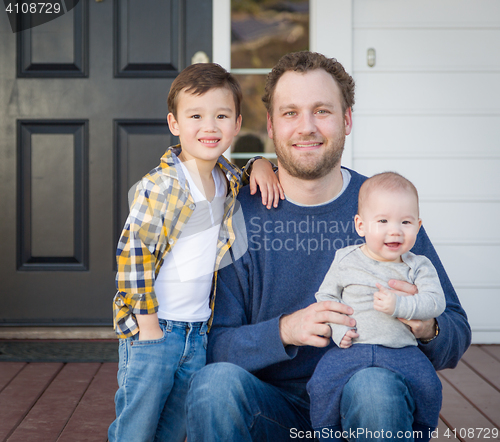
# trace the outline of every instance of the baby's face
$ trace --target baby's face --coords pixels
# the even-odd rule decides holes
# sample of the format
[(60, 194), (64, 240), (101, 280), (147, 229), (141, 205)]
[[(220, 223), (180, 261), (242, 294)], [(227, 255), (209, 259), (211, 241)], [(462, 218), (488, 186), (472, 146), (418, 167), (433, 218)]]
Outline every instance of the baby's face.
[(416, 196), (411, 192), (402, 190), (400, 191), (372, 190), (368, 200), (364, 205), (360, 214), (356, 216), (356, 228), (360, 236), (365, 236), (366, 246), (362, 249), (370, 258), (380, 261), (401, 262), (401, 255), (409, 251), (415, 243), (421, 223), (418, 212), (418, 204)]

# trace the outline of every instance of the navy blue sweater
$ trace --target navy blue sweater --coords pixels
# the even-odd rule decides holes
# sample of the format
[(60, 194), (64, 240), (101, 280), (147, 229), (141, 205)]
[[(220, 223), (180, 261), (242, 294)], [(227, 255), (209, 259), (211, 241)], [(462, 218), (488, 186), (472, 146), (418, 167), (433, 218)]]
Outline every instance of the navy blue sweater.
[[(248, 186), (242, 189), (238, 198), (243, 210), (248, 240), (248, 251), (233, 264), (220, 270), (218, 274), (214, 321), (209, 337), (208, 362), (229, 362), (239, 365), (266, 382), (282, 386), (288, 382), (307, 382), (312, 374), (317, 363), (328, 348), (283, 346), (279, 332), (279, 319), (282, 315), (292, 313), (315, 302), (315, 295), (334, 258), (337, 249), (363, 241), (357, 234), (354, 227), (354, 217), (357, 212), (357, 199), (359, 188), (366, 178), (351, 170), (351, 181), (342, 195), (331, 203), (317, 207), (301, 207), (287, 201), (280, 201), (279, 208), (268, 210), (263, 206), (259, 197), (250, 195)], [(438, 319), (440, 333), (436, 339), (420, 347), (437, 369), (454, 367), (470, 344), (471, 334), (466, 315), (433, 246), (422, 227), (412, 252), (427, 256), (437, 269), (447, 302), (447, 309)]]

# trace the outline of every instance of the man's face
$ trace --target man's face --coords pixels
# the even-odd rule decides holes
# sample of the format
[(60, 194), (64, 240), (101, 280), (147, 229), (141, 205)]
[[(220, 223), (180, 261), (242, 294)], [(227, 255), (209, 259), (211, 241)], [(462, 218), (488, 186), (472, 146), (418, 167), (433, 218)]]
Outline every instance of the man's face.
[(350, 133), (352, 124), (352, 116), (350, 107), (344, 114), (342, 107), (341, 91), (332, 76), (322, 69), (318, 69), (304, 73), (292, 71), (285, 72), (278, 82), (273, 95), (273, 107), (272, 116), (268, 115), (267, 129), (269, 137), (274, 141), (279, 167), (285, 169), (287, 173), (294, 177), (309, 180), (318, 179), (328, 174), (340, 161), (342, 154), (346, 135)]

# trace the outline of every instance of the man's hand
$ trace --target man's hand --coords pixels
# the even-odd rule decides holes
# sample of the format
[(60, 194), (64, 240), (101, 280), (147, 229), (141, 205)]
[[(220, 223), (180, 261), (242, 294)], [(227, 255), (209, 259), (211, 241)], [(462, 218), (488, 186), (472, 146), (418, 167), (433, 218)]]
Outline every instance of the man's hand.
[(325, 347), (330, 344), (331, 333), (331, 329), (328, 323), (334, 323), (354, 327), (356, 324), (355, 320), (349, 317), (353, 312), (352, 308), (339, 302), (333, 301), (323, 301), (321, 302), (312, 304), (305, 308), (289, 315), (283, 316), (280, 320), (280, 334), (282, 342), (285, 346), (289, 345), (302, 346), (307, 345), (317, 347)]
[(435, 322), (437, 321), (433, 318), (425, 321), (419, 320), (407, 320), (402, 318), (398, 318), (400, 321), (409, 326), (411, 331), (417, 339), (422, 339), (426, 340), (434, 337), (436, 333)]
[[(430, 339), (435, 336), (435, 319), (431, 319), (423, 321), (419, 320), (409, 320), (398, 318), (400, 321), (409, 326), (411, 331), (417, 339)], [(394, 291), (392, 292), (400, 296), (406, 296), (415, 295), (418, 291), (417, 287), (405, 281), (394, 280), (390, 280), (389, 285)]]

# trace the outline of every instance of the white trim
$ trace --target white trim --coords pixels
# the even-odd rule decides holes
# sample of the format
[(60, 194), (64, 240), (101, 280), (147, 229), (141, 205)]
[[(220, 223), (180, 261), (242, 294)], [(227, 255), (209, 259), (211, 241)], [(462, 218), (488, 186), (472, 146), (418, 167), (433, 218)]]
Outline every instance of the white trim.
[(352, 74), (353, 68), (353, 0), (310, 0), (310, 50), (321, 53), (328, 57), (334, 57), (343, 65), (347, 72)]
[[(230, 72), (231, 62), (231, 0), (213, 0), (212, 15), (213, 30), (212, 33), (212, 54), (213, 52), (212, 62), (217, 63)], [(231, 146), (222, 154), (231, 161)]]
[(468, 283), (459, 283), (453, 284), (453, 287), (457, 290), (463, 290), (467, 289), (472, 290), (485, 290), (498, 289), (500, 288), (500, 284), (498, 283), (479, 283), (472, 282)]
[(401, 153), (381, 152), (380, 150), (378, 154), (368, 153), (361, 153), (354, 155), (354, 159), (373, 160), (382, 160), (380, 159), (393, 160), (397, 159), (404, 160), (412, 160), (416, 159), (425, 160), (429, 159), (436, 160), (500, 160), (500, 154), (486, 152), (488, 153), (435, 153)]
[(471, 246), (476, 247), (476, 246), (489, 247), (493, 247), (500, 246), (500, 239), (474, 239), (469, 240), (457, 239), (456, 240), (452, 239), (436, 239), (432, 241), (433, 245), (444, 246), (448, 246), (467, 247)]
[(392, 68), (389, 65), (382, 69), (377, 69), (376, 71), (364, 68), (356, 69), (356, 74), (383, 74), (406, 73), (414, 74), (415, 73), (441, 73), (449, 75), (450, 74), (473, 73), (481, 73), (486, 74), (490, 73), (497, 74), (500, 72), (500, 68), (496, 65), (488, 66), (482, 66), (478, 68), (466, 67), (460, 65), (455, 67), (451, 66), (446, 67), (424, 66), (421, 65), (417, 67), (403, 67), (399, 66)]
[(271, 72), (272, 68), (239, 68), (237, 69), (231, 69), (231, 73), (233, 74), (240, 75), (258, 75), (258, 74), (262, 75), (266, 75)]
[(472, 344), (498, 344), (500, 341), (500, 330), (498, 331), (490, 330), (486, 331), (478, 330), (474, 327), (471, 327), (472, 331)]
[(435, 196), (425, 196), (425, 195), (418, 199), (422, 202), (443, 203), (500, 203), (500, 197), (496, 196), (483, 196), (479, 195), (475, 196), (455, 196), (451, 195)]
[[(328, 57), (334, 57), (341, 63), (349, 74), (353, 75), (353, 0), (310, 0), (310, 50), (321, 53)], [(342, 160), (342, 165), (351, 168), (353, 167), (353, 133), (346, 138)]]
[(360, 30), (368, 30), (379, 29), (386, 30), (386, 29), (407, 31), (405, 30), (444, 30), (477, 30), (481, 31), (486, 30), (499, 30), (500, 26), (495, 22), (480, 24), (476, 22), (469, 22), (455, 23), (451, 25), (447, 22), (436, 22), (431, 24), (424, 22), (419, 23), (417, 22), (414, 23), (406, 22), (403, 27), (401, 24), (396, 24), (392, 22), (380, 22), (376, 23), (370, 22), (357, 22), (353, 29)]
[(219, 64), (227, 70), (229, 71), (231, 66), (231, 29), (230, 25), (231, 21), (231, 4), (230, 0), (213, 0), (213, 16), (212, 48), (213, 54), (212, 61)]
[(444, 109), (435, 109), (437, 108), (417, 110), (413, 109), (400, 109), (396, 111), (389, 111), (366, 108), (365, 110), (356, 111), (356, 116), (363, 117), (440, 117), (460, 116), (467, 117), (495, 117), (500, 116), (500, 109), (486, 109), (476, 110), (470, 109), (466, 110)]
[(244, 152), (240, 153), (231, 153), (231, 158), (234, 159), (247, 159), (252, 158), (257, 155), (268, 159), (276, 159), (277, 157), (275, 153), (249, 152), (246, 153)]
[(500, 327), (490, 326), (479, 326), (471, 325), (472, 337), (472, 344), (498, 344), (500, 341)]
[(472, 328), (473, 332), (476, 331), (496, 332), (500, 332), (500, 327), (496, 326), (473, 326)]

